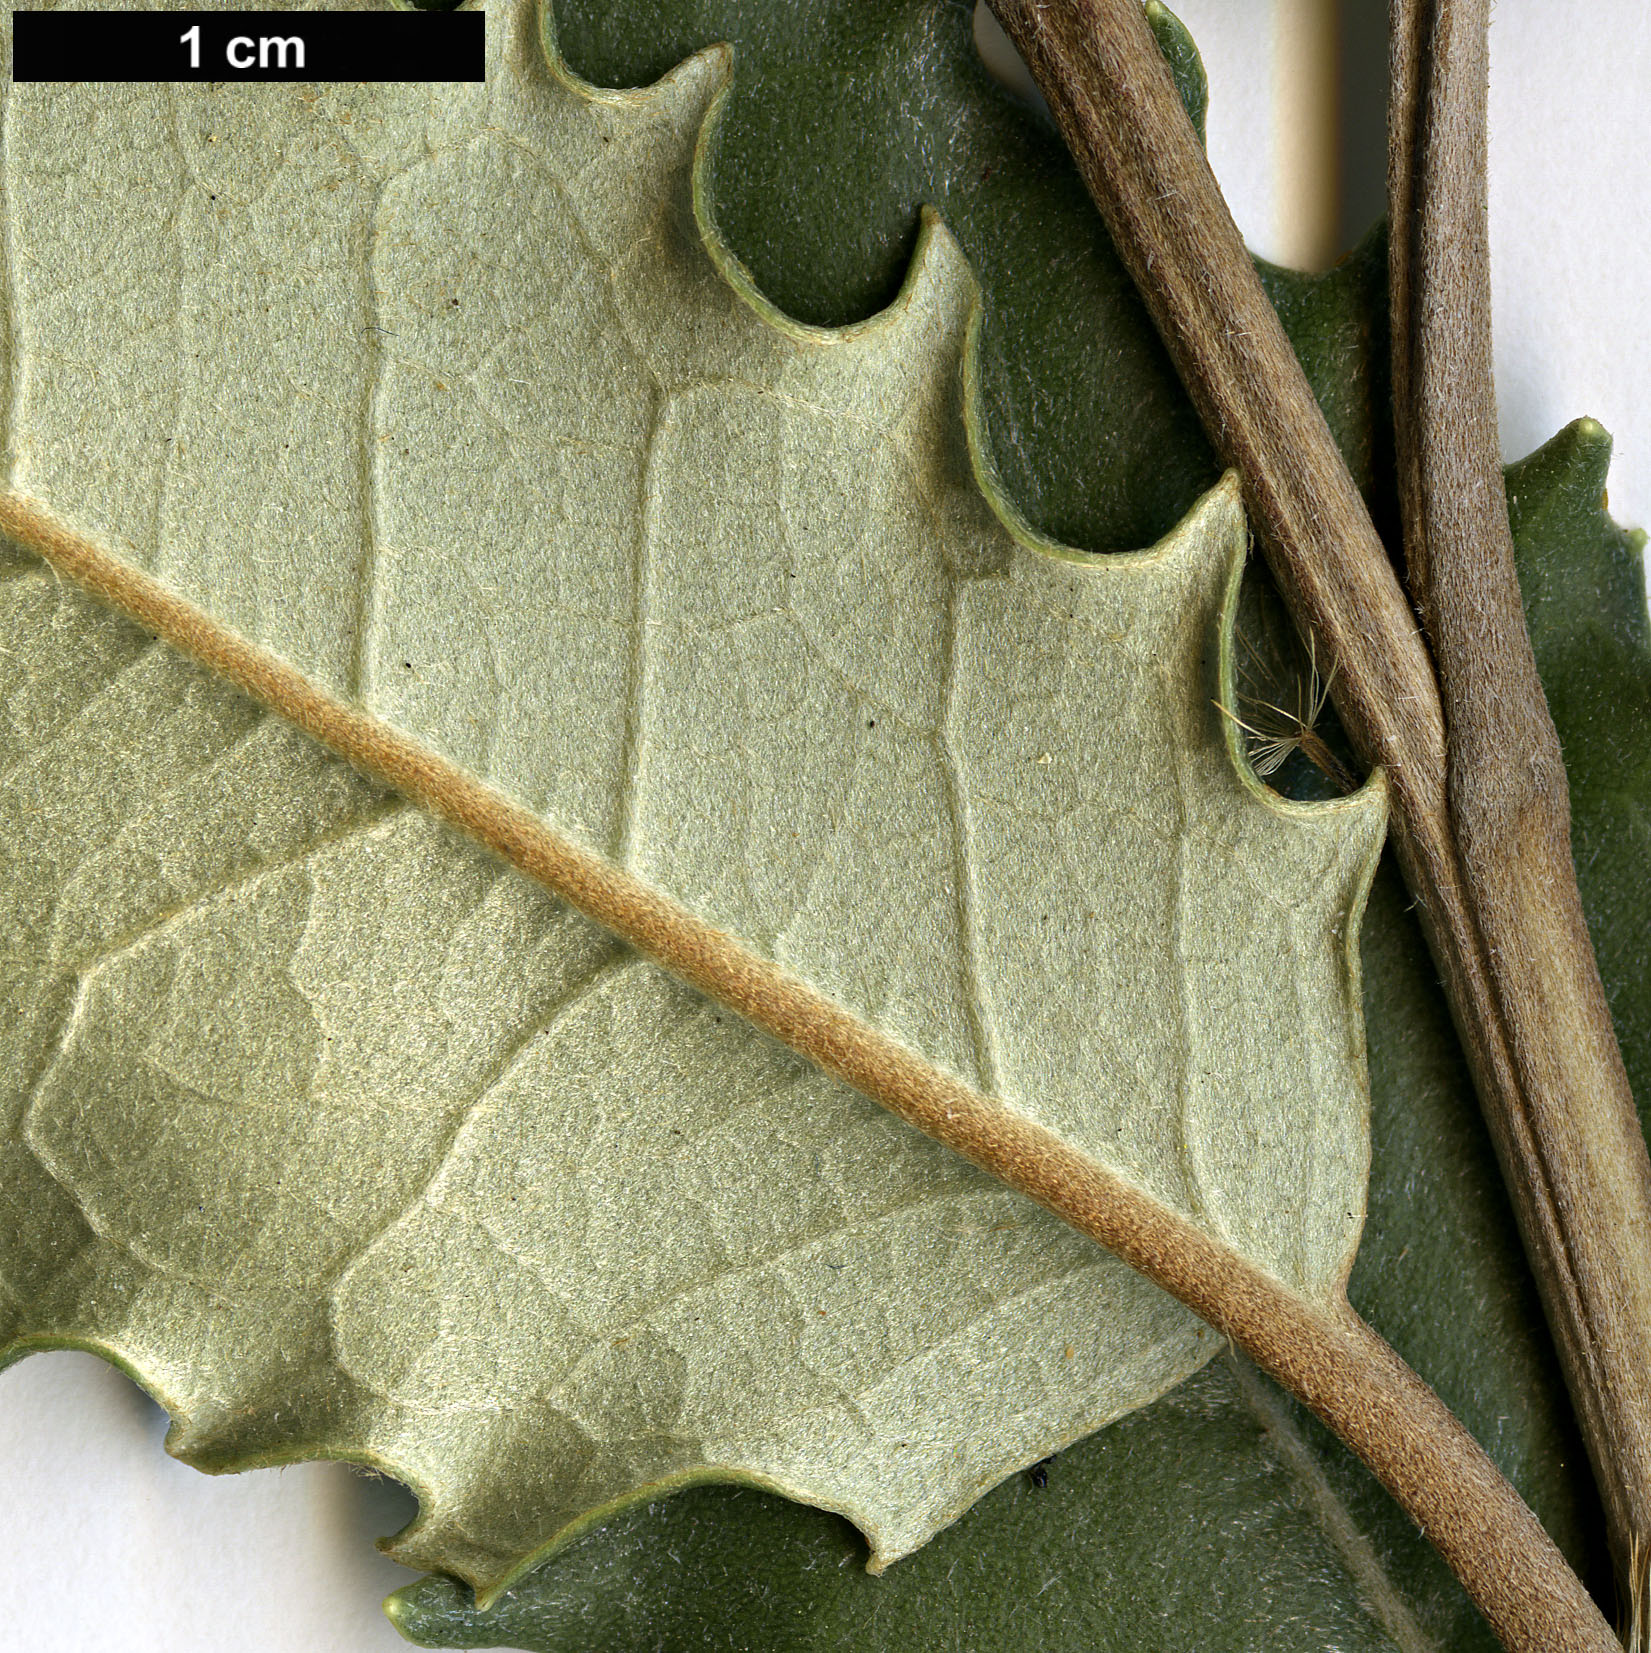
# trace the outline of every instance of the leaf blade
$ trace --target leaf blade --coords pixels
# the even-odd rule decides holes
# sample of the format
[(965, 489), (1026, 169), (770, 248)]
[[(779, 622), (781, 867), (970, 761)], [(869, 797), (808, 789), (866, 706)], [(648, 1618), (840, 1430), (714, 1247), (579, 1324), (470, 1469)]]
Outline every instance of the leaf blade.
[[(654, 561), (664, 584), (589, 580), (581, 557), (630, 548), (625, 513), (603, 542), (597, 490), (564, 521), (533, 488), (532, 464), (507, 452), (502, 506), (483, 522), (498, 552), (479, 572), (466, 561), (474, 525), (460, 496), (429, 488), (396, 519), (382, 467), (406, 474), (423, 461), (364, 446), (376, 510), (348, 515), (359, 482), (334, 455), (311, 499), (299, 500), (261, 426), (246, 467), (250, 488), (205, 415), (222, 407), (225, 369), (196, 367), (211, 392), (152, 396), (156, 359), (146, 346), (117, 372), (108, 404), (120, 418), (148, 410), (117, 438), (140, 446), (163, 413), (181, 434), (160, 463), (85, 453), (87, 363), (109, 348), (46, 277), (20, 300), (25, 481), (117, 542), (125, 523), (138, 538), (107, 591), (157, 592), (156, 621), (260, 683), (298, 686), (317, 732), (380, 740), (489, 808), (490, 785), (544, 811), (560, 862), (674, 922), (679, 901), (761, 949), (774, 972), (804, 974), (844, 1038), (903, 1062), (940, 1096), (981, 1065), (968, 1026), (957, 933), (973, 924), (988, 940), (1018, 1042), (1007, 1050), (1015, 1119), (1174, 1206), (1303, 1293), (1326, 1301), (1340, 1289), (1359, 1215), (1362, 1162), (1361, 1062), (1348, 946), (1381, 824), (1374, 791), (1349, 806), (1299, 809), (1270, 802), (1234, 764), (1208, 700), (1219, 689), (1208, 661), (1243, 529), (1231, 488), (1218, 488), (1155, 550), (1109, 564), (1017, 542), (981, 510), (956, 422), (957, 370), (973, 295), (965, 270), (938, 229), (894, 311), (830, 341), (773, 325), (723, 286), (689, 227), (686, 193), (693, 135), (715, 91), (717, 64), (703, 59), (640, 100), (576, 94), (545, 74), (522, 6), (483, 119), (467, 91), (454, 106), (278, 105), (285, 154), (301, 156), (297, 194), (221, 160), (206, 179), (307, 237), (327, 145), (347, 126), (362, 173), (385, 168), (372, 190), (408, 221), (369, 238), (358, 219), (340, 244), (378, 283), (360, 313), (408, 324), (389, 329), (405, 359), (374, 344), (346, 353), (352, 374), (329, 400), (362, 412), (395, 402), (413, 429), (449, 381), (470, 386), (482, 418), (440, 441), (462, 457), (510, 427), (510, 365), (548, 348), (548, 381), (568, 397), (557, 339), (601, 344), (603, 368), (550, 443), (629, 452), (644, 479), (665, 444), (691, 524), (696, 498), (711, 516)], [(748, 1476), (851, 1512), (874, 1538), (880, 1561), (952, 1518), (992, 1479), (1160, 1391), (1205, 1356), (1205, 1338), (1177, 1311), (1095, 1252), (1071, 1272), (1106, 1280), (1070, 1338), (1019, 1364), (1012, 1336), (987, 1350), (1042, 1408), (1005, 1432), (995, 1366), (965, 1361), (975, 1388), (952, 1405), (968, 1443), (912, 1438), (935, 1404), (931, 1389), (897, 1395), (873, 1426), (855, 1418), (863, 1392), (850, 1386), (829, 1438), (801, 1439), (797, 1419), (820, 1402), (782, 1404), (785, 1429), (719, 1432), (717, 1407), (750, 1393), (743, 1369), (723, 1358), (682, 1405), (670, 1361), (674, 1326), (650, 1346), (654, 1388), (604, 1354), (578, 1375), (630, 1432), (606, 1453), (578, 1391), (570, 1348), (610, 1348), (631, 1323), (588, 1265), (575, 1289), (561, 1273), (553, 1211), (526, 1253), (484, 1222), (489, 1257), (479, 1276), (464, 1218), (431, 1212), (474, 1167), (469, 1110), (493, 1118), (529, 1052), (553, 1077), (535, 1091), (538, 1120), (553, 1119), (559, 1014), (583, 1016), (586, 981), (566, 959), (539, 983), (544, 1025), (520, 1006), (498, 1008), (486, 1052), (459, 1040), (432, 1067), (427, 1028), (443, 1021), (426, 992), (391, 997), (381, 1018), (430, 1071), (406, 1096), (378, 1085), (370, 1041), (351, 1056), (325, 1047), (357, 1031), (338, 1007), (348, 1001), (310, 937), (322, 925), (342, 957), (444, 860), (424, 827), (388, 823), (367, 834), (401, 878), (336, 848), (283, 884), (270, 872), (268, 910), (213, 904), (195, 954), (162, 955), (149, 937), (83, 976), (23, 1126), (36, 1158), (82, 1201), (105, 1236), (126, 1224), (123, 1289), (138, 1290), (144, 1271), (200, 1289), (300, 1259), (305, 1295), (277, 1285), (281, 1315), (238, 1304), (209, 1334), (200, 1302), (179, 1308), (185, 1341), (205, 1339), (215, 1360), (148, 1354), (162, 1389), (192, 1366), (224, 1371), (193, 1401), (178, 1399), (190, 1452), (228, 1464), (302, 1451), (346, 1452), (391, 1468), (417, 1486), (427, 1506), (400, 1553), (495, 1585), (583, 1519), (655, 1484), (708, 1473)], [(738, 574), (755, 585), (793, 558), (809, 594), (782, 605), (808, 646), (741, 662), (734, 695), (694, 678), (729, 572), (716, 553), (731, 537), (771, 550)], [(476, 338), (448, 331), (470, 292), (444, 261), (454, 241), (441, 204), (471, 199), (478, 179), (507, 178), (541, 204), (528, 217), (558, 229), (562, 259), (548, 285), (573, 289), (546, 333), (515, 218), (492, 219), (471, 239), (482, 288), (506, 315)], [(256, 1127), (225, 1151), (208, 1124), (259, 1097), (312, 1105), (305, 1178), (362, 1166), (360, 1187), (330, 1185), (317, 1213), (257, 1167), (282, 1163), (301, 1131), (284, 1109), (255, 1111)], [(650, 672), (662, 657), (677, 673), (652, 700), (697, 711), (682, 722), (675, 768), (652, 790), (630, 780), (666, 740), (641, 738)], [(343, 1115), (341, 1073), (359, 1075), (381, 1115), (417, 1119), (404, 1164)], [(788, 463), (815, 482), (794, 499), (741, 500), (727, 456), (731, 435), (783, 477)], [(228, 533), (265, 528), (266, 491), (284, 513), (286, 566), (247, 577)], [(1246, 915), (1248, 955), (1212, 943), (1181, 909), (1196, 889)], [(513, 1423), (497, 1424), (508, 1395), (537, 1403), (539, 1501), (524, 1515), (518, 1493), (528, 1455)], [(254, 1398), (275, 1393), (283, 1362), (272, 1335), (305, 1352), (284, 1433)], [(860, 466), (858, 496), (840, 481), (822, 483), (798, 459), (827, 436)], [(1274, 944), (1294, 971), (1257, 1003), (1254, 974), (1237, 966)], [(1178, 989), (1198, 1038), (1160, 1037), (1159, 989)], [(817, 819), (807, 854), (764, 888), (799, 814)], [(1141, 959), (1109, 956), (1119, 938), (1168, 933), (1143, 987)], [(1133, 784), (1168, 756), (1183, 780), (1168, 807)], [(725, 831), (745, 788), (763, 793), (762, 832)], [(338, 519), (384, 536), (364, 559), (341, 554)], [(441, 932), (438, 920), (396, 919), (407, 959)], [(200, 183), (178, 180), (184, 215), (215, 236)], [(147, 1191), (173, 1228), (157, 1235), (120, 1200)], [(623, 161), (570, 225), (568, 199), (577, 185)], [(517, 1173), (513, 1158), (489, 1142), (485, 1160), (494, 1195)], [(699, 763), (700, 748), (760, 752), (768, 766)], [(565, 551), (546, 605), (543, 533), (548, 523)], [(648, 626), (680, 629), (639, 671), (634, 658)], [(232, 277), (267, 250), (257, 237), (225, 245)], [(394, 1311), (401, 1339), (384, 1349), (358, 1329)], [(142, 146), (105, 145), (119, 166), (166, 167)], [(595, 701), (594, 729), (562, 739), (567, 709)], [(857, 931), (856, 894), (883, 892), (878, 925)], [(57, 357), (78, 363), (57, 382), (39, 370), (50, 326)], [(1115, 750), (1096, 745), (1077, 713), (1111, 717)], [(227, 1187), (232, 1222), (206, 1217), (205, 1185)], [(1258, 1104), (1288, 1080), (1286, 1104), (1227, 1113), (1235, 1090)], [(332, 440), (311, 411), (295, 427), (300, 446)], [(1134, 1027), (1113, 1038), (1109, 1003), (1133, 1004)], [(893, 706), (900, 744), (860, 709)], [(490, 1286), (499, 1324), (480, 1324), (472, 1305)], [(320, 508), (331, 533), (305, 537), (302, 512)], [(635, 183), (678, 179), (676, 205)], [(199, 164), (214, 133), (183, 126)], [(891, 1475), (890, 1443), (923, 1466)], [(598, 1116), (618, 1104), (584, 1073)], [(566, 138), (567, 155), (547, 171), (543, 143)], [(74, 271), (96, 255), (86, 243), (56, 265)], [(1310, 1152), (1294, 1136), (1297, 1114), (1315, 1125)], [(883, 878), (888, 846), (899, 849), (902, 878)], [(752, 728), (781, 728), (766, 749), (745, 739)], [(586, 402), (600, 441), (574, 430)], [(194, 110), (244, 118), (251, 102)], [(235, 1159), (234, 1175), (214, 1176), (212, 1153)], [(46, 213), (45, 235), (82, 232)], [(655, 1089), (688, 1071), (681, 1063), (647, 1081)], [(409, 977), (445, 979), (433, 958)], [(183, 605), (216, 592), (218, 613)], [(916, 828), (900, 818), (927, 791)]]

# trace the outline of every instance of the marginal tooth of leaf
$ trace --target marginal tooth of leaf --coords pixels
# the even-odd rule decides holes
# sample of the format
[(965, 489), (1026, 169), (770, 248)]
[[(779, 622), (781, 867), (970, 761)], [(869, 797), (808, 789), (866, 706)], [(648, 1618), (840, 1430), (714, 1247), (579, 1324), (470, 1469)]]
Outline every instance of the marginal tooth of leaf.
[[(1290, 805), (1259, 786), (1216, 739), (1207, 644), (1219, 633), (1226, 654), (1246, 532), (1235, 486), (1229, 477), (1159, 546), (1132, 557), (1079, 561), (1055, 548), (1018, 549), (1005, 578), (973, 583), (966, 594), (953, 731), (972, 803), (970, 832), (978, 854), (979, 958), (991, 962), (982, 993), (1003, 1036), (994, 1089), (1067, 1140), (1117, 1164), (1138, 1183), (1311, 1293), (1319, 1257), (1338, 1252), (1345, 1271), (1356, 1243), (1358, 1196), (1337, 1213), (1334, 1189), (1362, 1185), (1366, 1151), (1362, 1113), (1349, 1120), (1345, 1136), (1306, 1133), (1313, 1146), (1292, 1162), (1286, 1139), (1300, 1124), (1281, 1119), (1270, 1151), (1257, 1134), (1264, 1111), (1233, 1104), (1240, 1088), (1256, 1099), (1282, 1093), (1291, 1064), (1306, 1060), (1329, 1097), (1346, 1062), (1360, 1062), (1357, 1016), (1322, 1042), (1309, 1025), (1257, 1024), (1245, 985), (1264, 976), (1279, 948), (1316, 953), (1316, 971), (1342, 979), (1348, 1005), (1358, 1003), (1355, 936), (1384, 821), (1379, 781), (1348, 805)], [(1128, 1083), (1130, 1055), (1107, 1049), (1109, 1015), (1133, 996), (1180, 1008), (1190, 1056), (1177, 1079)], [(1259, 901), (1262, 913), (1300, 914), (1279, 935), (1259, 916), (1245, 935), (1176, 935), (1199, 911), (1240, 910)], [(1141, 772), (1133, 795), (1108, 794), (1092, 777), (1119, 766), (1119, 752), (1170, 754), (1171, 787)], [(1146, 949), (1122, 953), (1101, 937), (1142, 933), (1169, 925), (1174, 966), (1160, 977)], [(1103, 639), (1127, 655), (1156, 692), (1118, 693)], [(1326, 1217), (1317, 1233), (1307, 1221), (1283, 1242), (1262, 1214), (1282, 1204)], [(1037, 890), (1038, 923), (1028, 926), (1013, 896), (1030, 885)], [(1029, 692), (1039, 660), (1058, 690), (1041, 701)], [(1026, 994), (1025, 982), (1054, 979), (1071, 984), (1064, 995)], [(1144, 844), (1117, 829), (1148, 811)], [(1177, 894), (1162, 906), (1156, 893), (1166, 875)], [(1017, 783), (1007, 794), (996, 777), (1009, 772)], [(1243, 1053), (1230, 1068), (1216, 1053)]]
[[(1218, 485), (1158, 547), (1100, 562), (1031, 535), (993, 486), (972, 394), (975, 287), (948, 235), (931, 220), (901, 298), (857, 329), (783, 327), (707, 253), (688, 198), (696, 132), (727, 72), (711, 53), (646, 94), (577, 93), (540, 62), (530, 6), (495, 7), (500, 68), (488, 95), (338, 90), (315, 104), (181, 93), (169, 135), (131, 94), (87, 106), (95, 143), (63, 168), (81, 105), (41, 88), (15, 94), (19, 486), (347, 700), (748, 943), (884, 1035), (1078, 1144), (1309, 1295), (1336, 1289), (1358, 1228), (1365, 1144), (1352, 931), (1382, 826), (1378, 789), (1334, 806), (1286, 807), (1231, 761), (1211, 705), (1223, 591), (1244, 547), (1236, 488)], [(411, 811), (325, 841), (288, 832), (289, 862), (202, 887), (148, 929), (117, 925), (66, 1006), (62, 981), (29, 978), (26, 1141), (93, 1221), (64, 1221), (65, 1267), (16, 1301), (19, 1331), (69, 1327), (163, 1378), (192, 1452), (215, 1467), (321, 1450), (372, 1459), (421, 1487), (426, 1513), (403, 1552), (492, 1586), (599, 1508), (695, 1477), (749, 1478), (851, 1515), (883, 1563), (914, 1547), (994, 1481), (1162, 1391), (1210, 1352), (1190, 1317), (1112, 1259), (496, 868)], [(119, 836), (152, 770), (192, 766), (188, 750), (111, 765), (99, 807)], [(82, 302), (100, 280), (127, 321), (161, 315), (166, 349)], [(112, 861), (90, 855), (74, 903), (89, 912)], [(120, 257), (100, 243), (102, 198), (122, 199)], [(269, 248), (322, 246), (295, 283)], [(227, 162), (259, 132), (256, 178)], [(224, 314), (242, 326), (236, 352), (215, 354)]]

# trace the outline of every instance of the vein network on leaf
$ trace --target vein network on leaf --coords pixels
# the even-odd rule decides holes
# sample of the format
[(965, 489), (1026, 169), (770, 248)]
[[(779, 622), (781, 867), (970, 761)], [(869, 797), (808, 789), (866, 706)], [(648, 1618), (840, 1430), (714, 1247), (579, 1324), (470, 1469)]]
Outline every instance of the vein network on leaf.
[[(686, 985), (699, 964), (657, 936), (694, 936), (731, 983), (814, 1008), (851, 1043), (1058, 1143), (1314, 1302), (1339, 1295), (1358, 1237), (1369, 1146), (1354, 934), (1384, 826), (1380, 782), (1331, 805), (1287, 805), (1258, 784), (1210, 703), (1231, 694), (1231, 614), (1247, 536), (1231, 479), (1149, 551), (1096, 561), (1039, 537), (1002, 497), (979, 433), (976, 286), (934, 218), (895, 305), (857, 328), (801, 329), (762, 303), (705, 223), (703, 163), (729, 60), (707, 52), (643, 93), (594, 92), (566, 74), (529, 0), (498, 0), (488, 88), (178, 89), (165, 123), (146, 89), (11, 88), (6, 165), (14, 221), (11, 506), (43, 551), (225, 675), (161, 646), (132, 663), (134, 630), (19, 558), (4, 690), (29, 736), (7, 785), (10, 956), (20, 1013), (6, 1069), (6, 1199), (25, 1214), (3, 1255), (9, 1347), (91, 1346), (134, 1371), (173, 1413), (179, 1454), (211, 1468), (344, 1455), (413, 1484), (422, 1510), (391, 1552), (497, 1592), (532, 1559), (634, 1498), (710, 1479), (744, 1480), (849, 1515), (883, 1565), (916, 1547), (1004, 1477), (1163, 1393), (1214, 1352), (1208, 1328), (1110, 1255)], [(572, 869), (564, 892), (666, 961), (664, 970), (419, 809), (397, 809), (300, 736), (264, 734), (239, 686), (421, 797), (472, 799), (491, 848)], [(105, 913), (106, 946), (62, 950), (66, 913)], [(118, 260), (99, 203), (122, 202)]]

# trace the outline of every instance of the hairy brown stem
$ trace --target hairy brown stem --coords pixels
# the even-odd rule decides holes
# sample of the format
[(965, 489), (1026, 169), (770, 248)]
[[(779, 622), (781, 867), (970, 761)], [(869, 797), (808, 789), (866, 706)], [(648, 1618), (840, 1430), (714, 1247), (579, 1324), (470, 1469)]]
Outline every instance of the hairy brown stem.
[(1497, 1100), (1488, 1115), (1600, 1487), (1619, 1578), (1651, 1531), (1651, 1171), (1582, 912), (1573, 870), (1567, 778), (1523, 617), (1502, 483), (1492, 372), (1486, 188), (1487, 0), (1394, 0), (1390, 150), (1390, 267), (1397, 446), (1408, 582), (1435, 660), (1446, 725), (1446, 797), (1481, 969), (1472, 981), (1474, 1008), (1457, 1012), (1483, 1091)]
[[(1511, 766), (1531, 779), (1523, 791), (1500, 779), (1479, 792), (1471, 825), (1456, 814), (1481, 745), (1524, 738), (1524, 724), (1484, 720), (1447, 755), (1447, 707), (1458, 716), (1465, 697), (1494, 715), (1499, 692), (1542, 700), (1534, 679), (1497, 683), (1482, 677), (1445, 700), (1409, 604), (1244, 248), (1137, 0), (992, 0), (996, 14), (1030, 66), (1219, 453), (1238, 468), (1267, 559), (1298, 626), (1324, 647), (1335, 669), (1335, 702), (1361, 758), (1388, 771), (1398, 850), (1474, 1067), (1479, 1091), (1568, 1366), (1588, 1397), (1578, 1408), (1609, 1459), (1616, 1418), (1651, 1401), (1651, 1320), (1641, 1303), (1651, 1286), (1651, 1176), (1636, 1169), (1644, 1155), (1579, 914), (1566, 832), (1554, 829), (1559, 767), (1514, 744)], [(1524, 633), (1510, 562), (1496, 628), (1469, 609), (1457, 632), (1460, 659), (1502, 652), (1503, 627)], [(1479, 1577), (1457, 1571), (1510, 1649), (1561, 1645), (1528, 1640), (1507, 1615), (1500, 1576)], [(1570, 1595), (1577, 1636), (1598, 1638), (1602, 1624), (1577, 1585)], [(1501, 505), (1500, 476), (1486, 477), (1478, 457), (1479, 514)], [(1377, 1439), (1365, 1459), (1403, 1501), (1383, 1456), (1401, 1444)], [(1454, 575), (1437, 586), (1442, 604), (1473, 603), (1475, 589)], [(1427, 383), (1448, 382), (1453, 366), (1435, 354)], [(1550, 978), (1545, 962), (1556, 951), (1562, 962)]]

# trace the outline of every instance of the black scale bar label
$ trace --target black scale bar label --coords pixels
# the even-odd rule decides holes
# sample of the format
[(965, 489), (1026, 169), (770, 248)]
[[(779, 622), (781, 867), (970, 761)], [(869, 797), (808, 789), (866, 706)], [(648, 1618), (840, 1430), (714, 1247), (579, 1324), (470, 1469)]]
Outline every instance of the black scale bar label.
[(249, 81), (432, 82), (483, 81), (485, 70), (485, 17), (479, 12), (262, 11), (17, 11), (13, 12), (13, 82), (182, 82)]

